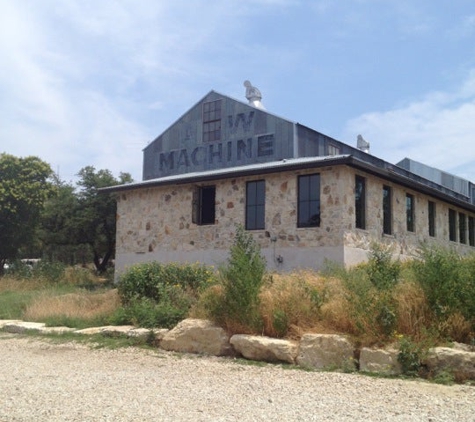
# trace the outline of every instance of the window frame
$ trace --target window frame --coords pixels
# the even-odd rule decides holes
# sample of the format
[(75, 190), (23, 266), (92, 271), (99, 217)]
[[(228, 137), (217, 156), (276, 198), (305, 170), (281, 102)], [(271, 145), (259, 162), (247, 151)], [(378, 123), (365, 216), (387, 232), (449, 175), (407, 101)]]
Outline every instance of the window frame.
[[(321, 186), (320, 173), (312, 173), (314, 174), (299, 175), (297, 181), (297, 228), (303, 228), (320, 227), (321, 219), (321, 197), (320, 188)], [(304, 216), (307, 216), (306, 222), (302, 220)], [(312, 214), (312, 211), (316, 211), (317, 212)], [(315, 221), (311, 221), (313, 217)]]
[(382, 200), (383, 216), (383, 234), (388, 235), (393, 235), (392, 209), (392, 191), (391, 187), (387, 185), (383, 185), (383, 196)]
[(469, 216), (468, 219), (468, 225), (469, 235), (468, 233), (469, 246), (475, 246), (475, 219), (473, 216)]
[(222, 117), (222, 98), (217, 100), (210, 101), (202, 103), (202, 117), (203, 127), (202, 138), (204, 143), (220, 141), (222, 140), (221, 131), (222, 127), (221, 123)]
[(415, 232), (415, 198), (413, 194), (407, 193), (406, 194), (406, 230), (409, 232)]
[(455, 210), (451, 209), (450, 208), (448, 214), (449, 234), (449, 241), (457, 242), (457, 214)]
[(428, 201), (428, 232), (430, 237), (436, 237), (436, 203), (433, 201)]
[(466, 228), (467, 230), (466, 215), (467, 214), (460, 212), (459, 211), (458, 218), (459, 237), (459, 241), (462, 245), (467, 243)]
[(359, 175), (355, 175), (355, 227), (359, 229), (366, 229), (366, 178)]
[(336, 156), (341, 154), (341, 147), (333, 143), (329, 143), (327, 146), (327, 155), (330, 156)]
[(265, 199), (266, 188), (264, 179), (263, 179), (246, 182), (246, 199), (245, 222), (245, 226), (246, 230), (261, 230), (265, 229)]
[(192, 208), (192, 223), (199, 225), (214, 225), (216, 216), (216, 185), (205, 185), (203, 186), (195, 186), (193, 191)]

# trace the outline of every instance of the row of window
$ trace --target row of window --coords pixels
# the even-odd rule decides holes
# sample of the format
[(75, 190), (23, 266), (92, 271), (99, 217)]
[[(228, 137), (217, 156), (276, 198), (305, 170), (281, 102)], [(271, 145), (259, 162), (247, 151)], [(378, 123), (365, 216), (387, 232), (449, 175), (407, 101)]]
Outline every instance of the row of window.
[[(298, 177), (298, 196), (297, 227), (318, 227), (320, 224), (320, 174), (312, 174)], [(265, 180), (251, 181), (246, 183), (246, 209), (245, 226), (247, 230), (256, 230), (265, 228)], [(193, 223), (201, 225), (215, 224), (215, 186), (202, 186), (195, 189), (193, 193), (193, 202), (192, 219)]]
[[(454, 209), (449, 209), (449, 240), (456, 242), (457, 240), (462, 244), (467, 244), (467, 240), (470, 246), (475, 246), (475, 218), (467, 215), (461, 212), (457, 213)], [(458, 225), (457, 222), (457, 216), (458, 218)]]
[[(459, 242), (463, 244), (467, 243), (471, 246), (475, 246), (475, 217), (468, 216), (461, 212), (458, 213), (458, 232), (457, 229), (457, 213), (454, 209), (449, 209), (449, 241), (457, 241), (457, 233)], [(357, 228), (366, 229), (365, 213), (366, 207), (366, 183), (365, 178), (355, 175), (355, 224)], [(392, 225), (392, 191), (391, 187), (384, 185), (382, 192), (383, 222), (383, 233), (389, 235), (393, 234)], [(415, 197), (411, 194), (407, 193), (405, 206), (406, 210), (406, 228), (408, 232), (415, 232)], [(436, 204), (432, 201), (428, 201), (428, 230), (429, 236), (436, 237)]]
[[(297, 195), (297, 227), (320, 227), (320, 173), (298, 176)], [(257, 230), (265, 228), (265, 180), (246, 182), (245, 226), (247, 230)], [(193, 194), (193, 203), (192, 220), (194, 224), (205, 225), (215, 223), (215, 186), (202, 186), (196, 188)], [(475, 218), (449, 208), (449, 241), (458, 241), (463, 244), (467, 243), (471, 246), (475, 246)], [(355, 227), (361, 229), (366, 229), (366, 178), (356, 175), (355, 180)], [(389, 235), (393, 234), (392, 219), (392, 190), (390, 186), (384, 185), (382, 189), (383, 233)], [(415, 232), (415, 200), (414, 195), (407, 193), (405, 205), (406, 213), (406, 228), (408, 232)], [(428, 232), (431, 237), (436, 237), (436, 203), (428, 200)]]

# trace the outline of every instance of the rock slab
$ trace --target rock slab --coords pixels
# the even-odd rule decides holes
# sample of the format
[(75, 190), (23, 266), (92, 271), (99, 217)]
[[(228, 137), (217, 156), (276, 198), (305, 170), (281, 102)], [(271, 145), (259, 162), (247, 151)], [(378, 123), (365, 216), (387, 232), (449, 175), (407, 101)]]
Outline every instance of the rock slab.
[(427, 357), (424, 359), (423, 364), (426, 365), (430, 372), (437, 373), (444, 371), (455, 373), (460, 377), (466, 379), (475, 380), (475, 353), (469, 351), (461, 350), (458, 348), (436, 347), (429, 350)]
[(298, 357), (296, 361), (299, 366), (317, 369), (342, 369), (355, 370), (353, 355), (353, 347), (350, 341), (343, 336), (334, 334), (304, 334), (301, 339)]
[(292, 341), (272, 338), (248, 335), (242, 335), (238, 334), (231, 337), (230, 342), (234, 349), (245, 358), (258, 361), (275, 362), (286, 362), (294, 365), (298, 352), (298, 344)]
[(387, 375), (397, 375), (401, 374), (401, 366), (398, 361), (398, 351), (394, 349), (378, 349), (362, 348), (360, 352), (359, 367), (360, 371), (366, 372), (377, 373)]
[(166, 350), (171, 351), (189, 353), (194, 353), (219, 356), (232, 355), (232, 348), (229, 342), (229, 337), (226, 332), (222, 328), (215, 325), (209, 320), (191, 319), (185, 319), (179, 323), (176, 327), (166, 333), (160, 343), (160, 347)]

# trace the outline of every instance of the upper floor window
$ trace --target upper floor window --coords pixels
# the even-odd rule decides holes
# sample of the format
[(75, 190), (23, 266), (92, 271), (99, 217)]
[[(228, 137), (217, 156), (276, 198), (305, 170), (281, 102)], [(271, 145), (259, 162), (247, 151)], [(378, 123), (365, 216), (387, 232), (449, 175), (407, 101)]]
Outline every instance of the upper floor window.
[(407, 231), (414, 232), (415, 230), (415, 225), (414, 221), (415, 217), (415, 211), (414, 196), (410, 194), (406, 194), (406, 223)]
[(298, 216), (297, 227), (320, 227), (320, 174), (313, 174), (311, 175), (307, 175), (299, 176), (298, 181)]
[(436, 205), (434, 202), (430, 201), (428, 203), (428, 220), (429, 232), (429, 236), (434, 237), (435, 237), (436, 233), (435, 231), (436, 223), (435, 225), (436, 211)]
[(196, 224), (201, 225), (215, 224), (215, 194), (216, 190), (215, 186), (202, 186), (196, 187), (193, 192), (192, 213), (192, 222)]
[(203, 103), (203, 142), (208, 142), (217, 141), (221, 140), (221, 122), (222, 100), (217, 100), (215, 101)]
[(392, 208), (391, 187), (384, 185), (383, 188), (383, 233), (388, 235), (392, 234)]
[(460, 243), (465, 244), (466, 244), (466, 215), (463, 213), (459, 213), (459, 239)]
[(340, 153), (340, 147), (334, 144), (328, 144), (328, 155), (332, 155), (331, 156), (335, 155), (339, 155)]
[(365, 229), (366, 227), (365, 215), (366, 197), (366, 187), (365, 185), (366, 179), (360, 176), (355, 176), (355, 224), (356, 228)]
[(451, 241), (455, 241), (457, 240), (456, 235), (456, 214), (455, 210), (449, 209), (449, 240)]
[(246, 229), (248, 230), (265, 229), (265, 180), (260, 180), (256, 181), (247, 182), (246, 187)]

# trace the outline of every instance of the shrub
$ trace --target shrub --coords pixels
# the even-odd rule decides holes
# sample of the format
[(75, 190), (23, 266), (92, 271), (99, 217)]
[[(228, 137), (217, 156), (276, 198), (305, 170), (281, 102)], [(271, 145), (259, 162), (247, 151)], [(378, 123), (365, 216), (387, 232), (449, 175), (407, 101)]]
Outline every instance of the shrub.
[(398, 360), (401, 366), (402, 374), (410, 376), (417, 376), (419, 372), (421, 366), (422, 354), (423, 351), (420, 345), (405, 337), (403, 337), (400, 341), (399, 347)]
[[(343, 281), (343, 291), (339, 293), (339, 304), (331, 299), (333, 310), (333, 319), (336, 311), (338, 312), (338, 319), (333, 322), (334, 326), (359, 337), (366, 343), (385, 342), (394, 332), (398, 322), (397, 305), (393, 296), (394, 289), (399, 281), (399, 271), (400, 267), (398, 262), (392, 262), (390, 253), (388, 249), (375, 245), (370, 253), (369, 261), (349, 269), (339, 267), (327, 268), (326, 273), (328, 277), (334, 274)], [(328, 317), (328, 313), (325, 309), (325, 317)]]
[(215, 282), (215, 276), (211, 268), (197, 264), (180, 264), (176, 263), (162, 264), (158, 262), (148, 262), (134, 265), (129, 268), (121, 277), (118, 286), (119, 294), (123, 303), (126, 304), (130, 301), (135, 299), (146, 298), (159, 302), (163, 299), (163, 295), (169, 291), (163, 287), (174, 286), (188, 292), (193, 296), (197, 297), (198, 293), (204, 286), (209, 285)]
[[(455, 332), (447, 326), (464, 326), (464, 337), (473, 336), (475, 329), (475, 255), (462, 257), (453, 250), (422, 247), (420, 260), (413, 261), (412, 267), (417, 281), (423, 290), (429, 307), (442, 333)], [(472, 334), (467, 334), (467, 323), (471, 326)]]
[(31, 266), (30, 266), (26, 264), (20, 260), (16, 260), (14, 261), (9, 263), (9, 268), (5, 271), (7, 275), (13, 278), (22, 279), (26, 279), (31, 278), (32, 274), (33, 274)]
[(127, 305), (116, 310), (110, 319), (110, 323), (119, 325), (126, 324), (130, 324), (146, 328), (152, 328), (156, 327), (171, 328), (186, 317), (188, 311), (189, 303), (184, 304), (182, 303), (174, 304), (169, 300), (165, 300), (158, 303), (151, 299), (147, 298), (141, 298), (130, 301)]
[(265, 270), (265, 259), (261, 256), (259, 246), (254, 240), (251, 234), (245, 232), (242, 226), (237, 226), (234, 242), (226, 265), (220, 268), (220, 282), (222, 286), (222, 295), (215, 298), (213, 306), (210, 310), (210, 316), (219, 324), (225, 326), (228, 330), (239, 329), (239, 331), (259, 331), (262, 325), (262, 321), (259, 314), (259, 295)]
[(380, 244), (374, 243), (370, 249), (368, 262), (364, 267), (371, 283), (379, 290), (388, 290), (394, 287), (398, 283), (401, 270), (400, 262), (392, 260), (391, 248), (385, 246)]
[(151, 327), (158, 326), (167, 328), (171, 327), (186, 317), (191, 307), (197, 300), (200, 292), (204, 286), (213, 284), (216, 280), (213, 271), (208, 267), (196, 264), (179, 264), (175, 263), (163, 264), (156, 262), (135, 264), (123, 274), (118, 285), (118, 291), (124, 308), (117, 311), (112, 319), (112, 323), (129, 323), (144, 327)]
[(55, 283), (63, 282), (65, 273), (66, 266), (62, 263), (58, 261), (41, 260), (33, 267), (32, 271), (32, 275), (36, 277), (41, 277), (46, 279), (50, 282)]

